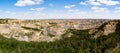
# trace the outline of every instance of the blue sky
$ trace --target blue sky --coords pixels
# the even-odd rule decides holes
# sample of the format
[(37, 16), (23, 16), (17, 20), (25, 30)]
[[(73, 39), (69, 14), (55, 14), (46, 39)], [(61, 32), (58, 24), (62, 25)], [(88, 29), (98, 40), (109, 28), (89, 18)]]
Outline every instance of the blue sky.
[(0, 18), (8, 18), (23, 19), (90, 19), (88, 18), (95, 19), (120, 19), (120, 0), (0, 0)]

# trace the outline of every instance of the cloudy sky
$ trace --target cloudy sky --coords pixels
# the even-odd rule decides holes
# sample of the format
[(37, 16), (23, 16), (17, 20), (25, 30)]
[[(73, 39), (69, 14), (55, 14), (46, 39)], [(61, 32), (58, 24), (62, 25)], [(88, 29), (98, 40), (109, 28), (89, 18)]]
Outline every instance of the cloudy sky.
[(120, 19), (120, 0), (0, 0), (0, 18), (9, 18), (24, 19), (85, 19), (89, 18), (96, 19)]

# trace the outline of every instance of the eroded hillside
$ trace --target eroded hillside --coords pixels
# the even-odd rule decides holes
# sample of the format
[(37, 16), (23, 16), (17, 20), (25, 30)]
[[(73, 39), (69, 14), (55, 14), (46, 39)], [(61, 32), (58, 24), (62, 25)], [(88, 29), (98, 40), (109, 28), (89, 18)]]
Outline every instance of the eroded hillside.
[[(45, 23), (45, 19), (44, 22), (38, 21), (31, 22), (31, 19), (28, 23), (28, 19), (27, 21), (19, 22), (15, 22), (14, 24), (10, 22), (8, 24), (8, 21), (2, 22), (1, 25), (2, 26), (0, 32), (1, 30), (0, 41), (0, 53), (119, 53), (120, 51), (120, 20), (114, 20), (110, 21), (102, 20), (97, 21), (97, 23), (95, 20), (91, 20), (96, 22), (94, 23), (91, 24), (94, 26), (84, 29), (72, 27), (70, 26), (74, 26), (75, 24), (69, 26), (70, 28), (62, 28), (63, 27), (68, 26), (68, 25), (69, 24), (58, 26), (57, 21), (59, 21), (61, 20), (57, 20), (55, 23), (52, 19), (52, 26), (48, 24), (49, 25), (43, 25), (45, 26), (38, 25), (34, 27), (31, 27), (36, 23)], [(87, 22), (87, 23), (91, 23), (90, 20), (88, 20), (84, 22), (79, 22), (82, 20), (78, 20), (78, 23), (85, 24)], [(63, 29), (64, 29), (63, 32), (60, 33), (62, 34), (57, 34), (58, 32), (62, 31), (61, 28)], [(65, 23), (69, 23), (68, 19), (67, 21), (66, 19), (65, 22), (63, 24)], [(83, 27), (88, 26), (90, 26), (86, 24), (87, 25), (82, 25)], [(52, 38), (56, 38), (51, 42), (50, 42)], [(76, 20), (71, 20), (75, 23)], [(30, 23), (32, 24), (28, 26), (27, 24)], [(46, 23), (49, 23), (49, 22), (46, 21)], [(26, 40), (26, 36), (27, 38), (27, 43)], [(96, 24), (101, 23), (98, 25)], [(61, 21), (62, 23), (63, 21), (63, 20)], [(15, 27), (12, 26), (16, 26), (17, 27)], [(22, 25), (19, 24), (21, 23)], [(36, 27), (39, 26), (38, 28)], [(13, 28), (12, 28), (10, 27), (14, 27)], [(57, 29), (60, 28), (59, 30)], [(52, 33), (55, 32), (57, 33)], [(34, 35), (37, 34), (39, 35)], [(7, 24), (7, 28), (6, 26)], [(105, 22), (102, 22), (103, 21)], [(51, 24), (51, 21), (50, 23)], [(16, 29), (17, 28), (19, 29)], [(5, 29), (7, 30), (4, 30)], [(54, 31), (55, 30), (57, 31)], [(26, 31), (28, 32), (25, 32)], [(54, 32), (51, 32), (52, 31)], [(29, 33), (30, 32), (32, 33)], [(16, 37), (18, 38), (15, 38)]]
[[(94, 29), (99, 27), (100, 26), (104, 23), (108, 21), (109, 20), (95, 20), (97, 19), (93, 20), (88, 20), (90, 19), (86, 20), (82, 19), (83, 20), (73, 20), (75, 19), (71, 20), (17, 20), (13, 19), (15, 20), (10, 19), (12, 20), (8, 19), (1, 19), (0, 22), (0, 34), (7, 38), (12, 38), (16, 39), (20, 41), (28, 41), (26, 42), (35, 41), (39, 42), (41, 41), (45, 41), (50, 42), (48, 41), (53, 41), (61, 39), (61, 35), (65, 34), (68, 29), (73, 29), (82, 30), (91, 29), (93, 30), (93, 31), (91, 32), (95, 31), (96, 32)], [(107, 24), (105, 31), (104, 30), (104, 34), (106, 34), (106, 35), (110, 33), (108, 30), (109, 30), (108, 26), (109, 27)], [(70, 35), (67, 36), (70, 37)], [(100, 34), (100, 31), (99, 32)]]

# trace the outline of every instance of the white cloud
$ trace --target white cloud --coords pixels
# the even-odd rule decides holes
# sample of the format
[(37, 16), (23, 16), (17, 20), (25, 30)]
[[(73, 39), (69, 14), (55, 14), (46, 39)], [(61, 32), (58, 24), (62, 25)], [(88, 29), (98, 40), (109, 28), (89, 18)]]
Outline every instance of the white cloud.
[(93, 10), (99, 9), (99, 7), (95, 7), (97, 6), (90, 8)]
[(68, 6), (64, 6), (64, 8), (68, 8), (69, 9), (75, 7), (75, 5), (66, 5)]
[(108, 13), (110, 11), (106, 8), (98, 7), (95, 6), (91, 8), (93, 11), (94, 12), (96, 12), (99, 13), (97, 12), (102, 13)]
[(96, 0), (90, 0), (88, 1), (94, 2)]
[(93, 1), (89, 3), (92, 5), (100, 6), (101, 4), (98, 2)]
[(80, 10), (76, 9), (69, 9), (68, 12), (73, 13), (74, 12), (78, 12)]
[(45, 0), (18, 0), (16, 4), (15, 2), (15, 6), (26, 6), (38, 4), (40, 4)]
[(86, 12), (82, 11), (81, 11), (78, 9), (69, 9), (67, 13), (70, 14), (80, 14), (78, 15), (86, 14)]
[[(58, 10), (54, 11), (51, 13), (44, 13), (35, 11), (33, 12), (34, 11), (24, 12), (12, 12), (11, 10), (9, 14), (6, 13), (2, 13), (1, 12), (0, 17), (12, 18), (19, 19), (91, 19), (89, 18), (94, 19), (120, 19), (120, 17), (119, 13), (95, 13), (87, 11), (81, 11), (78, 9), (70, 9), (70, 10), (69, 12), (69, 8), (68, 11), (59, 10), (58, 12)], [(92, 9), (98, 9), (101, 7), (95, 7)], [(7, 14), (7, 16), (5, 15)]]
[(68, 10), (67, 14), (68, 16), (72, 16), (76, 17), (83, 16), (83, 17), (88, 14), (84, 11), (80, 11), (79, 9), (71, 9), (69, 10)]
[(114, 13), (120, 13), (120, 7), (116, 7)]
[(100, 6), (102, 4), (98, 2), (97, 2), (94, 0), (88, 0), (84, 2), (80, 2), (81, 5), (91, 5)]
[(119, 10), (115, 10), (114, 12), (116, 13), (120, 13), (120, 8)]
[(31, 8), (29, 9), (35, 11), (40, 12), (42, 11), (46, 8), (41, 7), (42, 8)]
[[(42, 19), (46, 18), (45, 14), (40, 12), (11, 12), (8, 14), (6, 13), (2, 13), (0, 16), (1, 17), (7, 18), (20, 19)], [(5, 15), (7, 14), (7, 16)]]
[(80, 2), (79, 4), (87, 6), (88, 4), (84, 2)]
[(103, 4), (107, 5), (105, 6), (110, 6), (120, 4), (120, 2), (119, 1), (109, 0), (86, 0), (88, 1), (80, 2), (81, 5), (87, 5), (91, 4), (89, 5), (99, 6)]
[(115, 5), (119, 4), (119, 1), (107, 0), (96, 0), (99, 2), (104, 4), (108, 6)]
[[(58, 13), (58, 10), (57, 13), (52, 12), (54, 13), (50, 15), (48, 13), (48, 17), (52, 17), (50, 18), (56, 19), (60, 18), (61, 19), (120, 19), (119, 17), (120, 15), (119, 14), (107, 13), (95, 13), (87, 11), (82, 11), (75, 9), (71, 9), (69, 13), (69, 11), (63, 11), (62, 13)], [(72, 11), (72, 12), (71, 13), (71, 11)], [(67, 13), (64, 13), (65, 12)], [(55, 18), (53, 18), (53, 17), (54, 17)]]

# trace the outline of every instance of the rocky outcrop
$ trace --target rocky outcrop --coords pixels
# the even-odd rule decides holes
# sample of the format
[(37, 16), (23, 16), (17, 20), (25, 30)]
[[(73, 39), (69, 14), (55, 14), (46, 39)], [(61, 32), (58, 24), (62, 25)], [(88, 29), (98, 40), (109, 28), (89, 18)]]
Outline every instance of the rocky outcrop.
[(101, 36), (102, 35), (108, 35), (115, 32), (116, 28), (116, 27), (118, 23), (117, 21), (108, 21), (110, 22), (106, 22), (100, 26), (96, 28), (92, 29), (89, 30), (89, 34), (92, 34), (93, 35), (95, 39)]
[(107, 35), (111, 33), (115, 32), (116, 28), (116, 26), (118, 22), (109, 22), (104, 28), (104, 35)]

